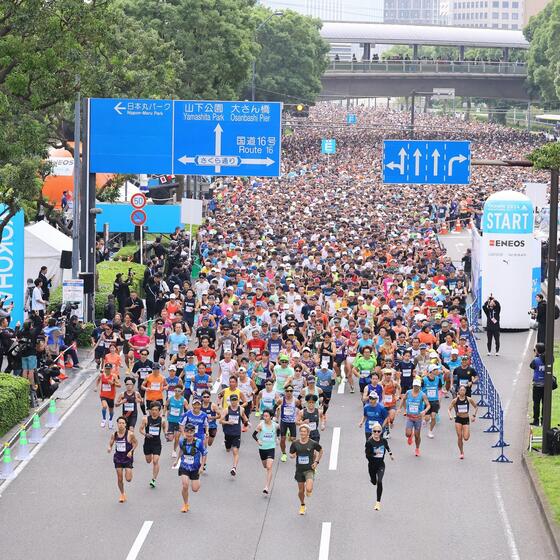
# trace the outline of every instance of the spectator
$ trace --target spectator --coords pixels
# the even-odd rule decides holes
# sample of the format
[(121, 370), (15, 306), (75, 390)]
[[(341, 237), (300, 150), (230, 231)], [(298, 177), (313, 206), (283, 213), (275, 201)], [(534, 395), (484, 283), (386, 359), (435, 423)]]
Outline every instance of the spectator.
[(38, 275), (37, 279), (41, 280), (42, 284), (43, 300), (47, 303), (50, 299), (50, 289), (52, 285), (51, 280), (47, 278), (47, 266), (42, 266)]
[(487, 318), (487, 324), (486, 328), (487, 332), (487, 355), (491, 355), (492, 345), (492, 339), (495, 343), (495, 355), (498, 356), (500, 348), (500, 319), (501, 305), (491, 294), (488, 299), (484, 304), (482, 308)]
[(542, 421), (542, 407), (544, 395), (545, 371), (545, 347), (544, 343), (537, 342), (534, 350), (535, 356), (529, 366), (533, 371), (532, 389), (533, 409), (533, 417), (532, 426), (539, 426)]
[(32, 312), (35, 312), (43, 319), (45, 315), (46, 306), (47, 302), (43, 297), (42, 280), (38, 278), (34, 282), (34, 288), (32, 294), (31, 304), (31, 308)]

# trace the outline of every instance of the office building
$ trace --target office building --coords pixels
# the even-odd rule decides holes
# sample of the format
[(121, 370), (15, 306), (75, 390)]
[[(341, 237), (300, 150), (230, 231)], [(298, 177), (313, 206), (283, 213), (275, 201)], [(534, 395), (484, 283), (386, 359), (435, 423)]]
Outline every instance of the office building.
[(384, 5), (384, 22), (396, 24), (433, 24), (437, 25), (440, 24), (440, 0), (385, 0)]
[(367, 22), (378, 23), (383, 21), (383, 16), (384, 0), (260, 0), (260, 4), (274, 10), (292, 10), (302, 14), (318, 18), (324, 21), (344, 21)]
[[(481, 27), (499, 29), (522, 29), (524, 19), (524, 8), (525, 0), (450, 0), (449, 5), (449, 24), (454, 26)], [(526, 0), (530, 3), (535, 0)]]
[(524, 16), (523, 20), (525, 26), (531, 17), (537, 14), (545, 8), (547, 4), (548, 4), (553, 0), (525, 0)]

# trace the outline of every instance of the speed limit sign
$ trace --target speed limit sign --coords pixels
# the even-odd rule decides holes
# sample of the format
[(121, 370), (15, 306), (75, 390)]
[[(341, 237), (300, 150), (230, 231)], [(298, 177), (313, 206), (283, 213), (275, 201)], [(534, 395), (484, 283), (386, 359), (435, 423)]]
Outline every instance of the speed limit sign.
[(143, 208), (146, 204), (146, 196), (142, 193), (137, 193), (133, 195), (132, 196), (130, 200), (131, 204), (135, 209), (139, 209)]

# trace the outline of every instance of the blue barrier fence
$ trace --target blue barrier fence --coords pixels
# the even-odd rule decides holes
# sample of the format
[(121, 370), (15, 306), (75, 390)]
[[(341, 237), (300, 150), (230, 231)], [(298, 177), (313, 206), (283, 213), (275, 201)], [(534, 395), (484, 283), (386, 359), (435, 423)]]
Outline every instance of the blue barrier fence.
[(492, 461), (500, 463), (511, 463), (504, 453), (504, 448), (509, 446), (504, 439), (504, 415), (500, 397), (484, 364), (481, 358), (476, 341), (475, 333), (480, 331), (479, 321), (481, 312), (479, 299), (477, 298), (467, 307), (466, 314), (470, 327), (469, 334), (469, 344), (472, 349), (472, 364), (479, 378), (476, 389), (471, 394), (480, 397), (477, 406), (487, 408), (486, 412), (480, 418), (491, 421), (491, 426), (483, 431), (486, 433), (498, 433), (498, 441), (491, 447), (500, 449), (500, 455)]

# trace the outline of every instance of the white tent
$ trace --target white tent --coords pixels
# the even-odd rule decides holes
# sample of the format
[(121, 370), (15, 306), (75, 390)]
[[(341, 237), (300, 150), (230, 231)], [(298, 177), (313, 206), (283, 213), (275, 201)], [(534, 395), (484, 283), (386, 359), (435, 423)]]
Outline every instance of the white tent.
[(72, 251), (72, 239), (45, 221), (40, 221), (25, 227), (24, 238), (24, 283), (29, 278), (36, 279), (39, 273), (40, 268), (44, 265), (48, 267), (47, 277), (52, 279), (52, 284), (53, 288), (60, 285), (63, 279), (71, 278), (71, 270), (64, 270), (60, 268), (60, 259), (62, 251)]

